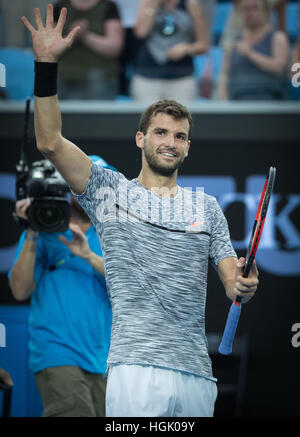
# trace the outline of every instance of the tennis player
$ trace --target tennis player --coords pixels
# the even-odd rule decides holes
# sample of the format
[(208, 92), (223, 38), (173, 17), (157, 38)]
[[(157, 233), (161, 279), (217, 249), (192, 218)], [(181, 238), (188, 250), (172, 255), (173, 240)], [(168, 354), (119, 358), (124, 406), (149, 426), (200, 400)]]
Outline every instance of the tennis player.
[(135, 141), (142, 154), (142, 167), (137, 179), (127, 180), (124, 175), (100, 167), (75, 145), (62, 136), (61, 116), (57, 94), (57, 67), (59, 57), (73, 42), (80, 27), (75, 28), (63, 39), (62, 34), (67, 11), (62, 9), (57, 25), (53, 25), (53, 7), (48, 5), (46, 23), (43, 24), (39, 9), (35, 9), (36, 28), (32, 26), (26, 18), (22, 17), (23, 22), (32, 35), (35, 55), (35, 105), (34, 116), (37, 147), (58, 169), (97, 229), (103, 251), (106, 281), (113, 312), (111, 346), (108, 359), (108, 375), (106, 405), (107, 416), (144, 417), (212, 416), (217, 393), (216, 380), (213, 375), (205, 335), (205, 309), (208, 261), (214, 263), (229, 298), (233, 300), (237, 296), (243, 296), (243, 304), (254, 295), (258, 284), (258, 272), (255, 264), (248, 278), (241, 277), (245, 258), (238, 259), (232, 246), (226, 220), (215, 198), (200, 191), (193, 192), (177, 186), (178, 169), (189, 153), (192, 118), (187, 109), (175, 101), (160, 101), (150, 106), (142, 115)]

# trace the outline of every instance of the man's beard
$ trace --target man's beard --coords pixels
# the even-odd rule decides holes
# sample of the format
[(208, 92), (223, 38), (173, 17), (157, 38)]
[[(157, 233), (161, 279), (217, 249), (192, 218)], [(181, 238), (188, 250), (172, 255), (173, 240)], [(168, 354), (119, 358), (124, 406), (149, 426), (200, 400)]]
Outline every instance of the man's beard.
[[(168, 164), (164, 164), (160, 162), (156, 154), (156, 152), (150, 152), (147, 150), (147, 146), (146, 144), (143, 150), (144, 150), (144, 155), (147, 162), (152, 171), (157, 174), (162, 176), (166, 176), (168, 177), (172, 176), (177, 169), (181, 166), (185, 158), (183, 155), (179, 160), (177, 159), (172, 163)], [(176, 153), (174, 152), (170, 150), (170, 153)]]
[(72, 197), (71, 196), (70, 207), (70, 218), (74, 217), (72, 218), (78, 219), (83, 222), (86, 223), (90, 222), (90, 219), (83, 209), (76, 200)]

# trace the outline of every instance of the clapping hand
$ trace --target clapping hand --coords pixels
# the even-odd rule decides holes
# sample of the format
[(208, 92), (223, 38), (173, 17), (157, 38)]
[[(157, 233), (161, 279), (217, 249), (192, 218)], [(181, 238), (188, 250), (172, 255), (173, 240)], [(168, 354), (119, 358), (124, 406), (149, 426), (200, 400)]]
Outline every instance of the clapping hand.
[(166, 53), (166, 57), (168, 60), (177, 61), (181, 59), (187, 55), (187, 44), (183, 43), (178, 43), (170, 48)]
[(247, 41), (241, 40), (236, 43), (236, 48), (239, 53), (245, 56), (247, 56), (251, 50), (251, 46)]
[(80, 29), (76, 35), (79, 38), (83, 37), (89, 29), (89, 23), (87, 19), (81, 19), (77, 20), (74, 20), (76, 21), (72, 22), (69, 28), (69, 31), (71, 31), (76, 28), (79, 27)]

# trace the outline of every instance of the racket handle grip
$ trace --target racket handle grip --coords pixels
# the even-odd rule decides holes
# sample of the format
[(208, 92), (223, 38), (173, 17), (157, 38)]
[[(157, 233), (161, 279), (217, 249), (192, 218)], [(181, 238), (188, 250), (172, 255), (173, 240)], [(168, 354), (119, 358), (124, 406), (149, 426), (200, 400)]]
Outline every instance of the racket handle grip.
[(227, 320), (222, 338), (218, 351), (224, 355), (229, 355), (231, 352), (236, 330), (240, 316), (241, 312), (241, 303), (234, 301), (231, 306), (228, 315)]

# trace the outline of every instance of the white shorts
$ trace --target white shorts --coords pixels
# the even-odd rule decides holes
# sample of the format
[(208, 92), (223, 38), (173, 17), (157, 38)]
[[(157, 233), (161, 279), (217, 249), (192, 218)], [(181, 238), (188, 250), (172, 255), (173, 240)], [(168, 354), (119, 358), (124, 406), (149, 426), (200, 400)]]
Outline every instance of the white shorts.
[(136, 102), (151, 102), (166, 98), (171, 98), (180, 101), (194, 101), (198, 95), (197, 83), (194, 75), (176, 79), (162, 79), (148, 78), (138, 75), (134, 75), (131, 80), (131, 95)]
[(217, 387), (215, 382), (206, 378), (183, 372), (170, 369), (146, 365), (130, 365), (113, 365), (109, 368), (106, 395), (106, 417), (213, 417), (214, 406), (217, 395)]

